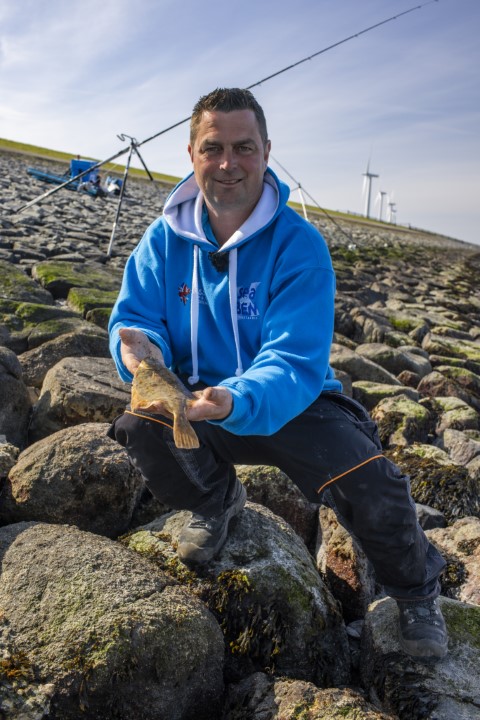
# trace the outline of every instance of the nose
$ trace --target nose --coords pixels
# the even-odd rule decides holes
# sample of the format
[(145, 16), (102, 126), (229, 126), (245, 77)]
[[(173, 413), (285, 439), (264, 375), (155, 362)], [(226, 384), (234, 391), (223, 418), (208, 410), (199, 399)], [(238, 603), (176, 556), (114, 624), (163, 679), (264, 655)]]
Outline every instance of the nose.
[(220, 169), (227, 171), (230, 171), (236, 167), (236, 156), (234, 150), (226, 147), (223, 151), (220, 164)]

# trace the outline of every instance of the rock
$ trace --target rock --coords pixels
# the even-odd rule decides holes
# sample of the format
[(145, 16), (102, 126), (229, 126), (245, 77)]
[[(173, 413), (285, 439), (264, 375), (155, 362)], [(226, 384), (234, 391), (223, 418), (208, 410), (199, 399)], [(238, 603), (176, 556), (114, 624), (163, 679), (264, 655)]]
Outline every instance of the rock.
[(223, 720), (302, 720), (346, 720), (350, 717), (354, 720), (395, 720), (393, 716), (382, 712), (366, 700), (361, 693), (350, 688), (334, 689), (320, 689), (310, 682), (269, 677), (261, 672), (253, 674), (236, 685), (229, 686)]
[(6, 441), (6, 436), (2, 435), (0, 438), (0, 480), (6, 477), (11, 469), (16, 463), (20, 451), (19, 448), (11, 444)]
[(186, 512), (174, 513), (162, 517), (131, 534), (126, 541), (133, 548), (156, 560), (163, 569), (167, 569), (188, 586), (197, 583), (197, 590), (218, 619), (224, 632), (228, 649), (226, 673), (231, 682), (268, 667), (279, 674), (315, 682), (319, 686), (346, 683), (349, 676), (349, 655), (345, 629), (337, 603), (323, 583), (305, 546), (286, 522), (262, 506), (249, 503), (231, 526), (227, 540), (218, 557), (209, 563), (195, 579), (192, 572), (185, 574), (185, 568), (172, 553), (183, 525), (189, 516)]
[(79, 357), (75, 358), (67, 357), (60, 361), (46, 373), (38, 403), (34, 406), (29, 433), (30, 442), (34, 442), (62, 429), (74, 425), (91, 422), (110, 422), (123, 412), (130, 399), (130, 386), (118, 378), (112, 358)]
[(426, 375), (431, 372), (432, 367), (428, 359), (417, 354), (411, 353), (406, 347), (398, 348), (394, 348), (382, 343), (359, 344), (356, 349), (357, 353), (379, 365), (395, 376), (397, 376), (404, 370), (410, 371), (421, 377)]
[(450, 428), (460, 430), (477, 429), (480, 423), (479, 414), (464, 401), (456, 397), (446, 397), (438, 396), (434, 398), (430, 397), (421, 400), (421, 404), (425, 407), (436, 417), (435, 424), (435, 433), (440, 437), (446, 429)]
[(105, 269), (100, 263), (91, 262), (71, 263), (63, 261), (59, 262), (52, 260), (37, 263), (32, 270), (32, 277), (36, 280), (56, 298), (67, 298), (70, 289), (74, 287), (87, 288), (105, 291), (118, 291), (120, 287), (121, 277), (119, 273), (114, 271)]
[(434, 508), (428, 506), (420, 503), (416, 503), (416, 512), (418, 521), (423, 530), (427, 530), (440, 527), (441, 528), (446, 527), (447, 521), (442, 513)]
[(44, 342), (62, 333), (75, 330), (82, 322), (79, 314), (58, 305), (42, 304), (27, 302), (0, 301), (0, 308), (2, 312), (4, 325), (8, 333), (5, 340), (5, 344), (19, 354), (38, 346)]
[(189, 720), (217, 718), (223, 687), (223, 638), (217, 623), (203, 605), (147, 561), (117, 543), (72, 527), (20, 522), (0, 529), (0, 606), (2, 610), (0, 621), (0, 706), (5, 720), (58, 717), (63, 720), (127, 718)]
[(480, 606), (480, 519), (476, 517), (466, 517), (458, 520), (449, 527), (432, 529), (427, 534), (430, 541), (436, 545), (448, 561), (447, 569), (442, 579), (443, 593), (447, 589), (449, 596), (467, 603), (473, 603)]
[(440, 511), (446, 518), (448, 522), (453, 522), (459, 518), (472, 515), (480, 517), (480, 495), (478, 484), (470, 478), (467, 469), (452, 463), (448, 465), (432, 456), (428, 457), (417, 451), (417, 445), (407, 448), (400, 447), (385, 453), (410, 477), (412, 496), (416, 502), (428, 505)]
[(371, 413), (371, 417), (377, 422), (380, 438), (384, 447), (407, 446), (415, 442), (425, 442), (428, 438), (432, 425), (431, 415), (422, 405), (409, 398), (406, 393), (395, 397), (388, 398), (379, 402)]
[(32, 407), (30, 397), (22, 376), (22, 368), (14, 352), (0, 345), (0, 435), (4, 435), (8, 442), (23, 449), (27, 440), (28, 423)]
[(17, 462), (10, 471), (0, 495), (0, 519), (3, 524), (27, 520), (40, 520), (45, 522), (74, 524), (82, 529), (111, 537), (115, 537), (126, 530), (143, 486), (141, 479), (130, 463), (124, 449), (105, 435), (109, 425), (102, 423), (89, 423), (63, 430), (30, 446), (19, 455)]
[(318, 505), (308, 501), (293, 482), (282, 472), (278, 468), (267, 466), (236, 466), (237, 476), (247, 489), (249, 498), (252, 502), (260, 504), (270, 509), (273, 513), (282, 517), (305, 543), (311, 549), (315, 542), (318, 524)]
[(442, 337), (429, 332), (422, 341), (422, 347), (430, 354), (442, 355), (446, 357), (451, 356), (480, 362), (480, 349), (478, 342)]
[(1, 291), (0, 298), (3, 300), (9, 300), (19, 302), (40, 303), (53, 305), (53, 297), (48, 291), (42, 288), (27, 275), (24, 271), (14, 264), (0, 259), (0, 283)]
[(480, 607), (466, 604), (445, 598), (440, 598), (440, 605), (446, 621), (449, 634), (449, 655), (433, 666), (414, 659), (402, 653), (397, 638), (397, 608), (394, 600), (386, 598), (372, 604), (367, 614), (362, 641), (362, 654), (361, 673), (364, 686), (373, 687), (384, 709), (402, 719), (443, 720), (475, 720), (479, 717), (480, 679), (478, 672), (480, 660)]
[(465, 376), (466, 370), (460, 368), (462, 375), (452, 373), (453, 368), (450, 368), (448, 376), (442, 372), (438, 368), (422, 378), (418, 386), (418, 391), (422, 396), (431, 397), (435, 397), (439, 396), (446, 397), (455, 397), (474, 407), (476, 410), (480, 410), (480, 406), (479, 397), (469, 387), (467, 381), (472, 377), (478, 377), (472, 373), (468, 376)]
[(457, 430), (450, 429), (446, 429), (443, 434), (442, 441), (442, 448), (446, 450), (452, 462), (465, 466), (476, 457), (480, 456), (480, 441), (469, 438), (465, 433)]
[(418, 392), (411, 388), (400, 385), (394, 385), (382, 383), (377, 383), (369, 381), (357, 381), (352, 384), (352, 390), (354, 399), (358, 400), (369, 412), (380, 402), (389, 398), (396, 397), (400, 395), (404, 396), (417, 403), (420, 397)]
[(73, 332), (59, 335), (36, 348), (22, 353), (19, 357), (19, 361), (22, 367), (24, 380), (29, 385), (40, 389), (47, 372), (61, 360), (67, 357), (78, 357), (82, 356), (110, 358), (108, 332), (92, 325), (83, 324), (81, 328), (76, 327)]
[(359, 355), (354, 351), (333, 342), (330, 359), (332, 366), (347, 373), (354, 381), (360, 380), (393, 385), (400, 385), (399, 381), (390, 373), (375, 363)]
[(319, 509), (320, 525), (316, 548), (316, 564), (321, 575), (324, 579), (333, 595), (341, 604), (345, 622), (349, 623), (357, 619), (363, 618), (368, 607), (373, 600), (376, 592), (375, 574), (365, 554), (356, 541), (339, 523), (333, 511), (325, 506)]

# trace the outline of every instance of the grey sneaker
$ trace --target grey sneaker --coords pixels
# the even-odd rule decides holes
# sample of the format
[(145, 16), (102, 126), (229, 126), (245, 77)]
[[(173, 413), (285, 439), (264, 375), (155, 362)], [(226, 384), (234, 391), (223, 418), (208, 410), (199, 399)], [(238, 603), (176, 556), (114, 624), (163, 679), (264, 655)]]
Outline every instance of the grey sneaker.
[(222, 514), (212, 517), (204, 517), (200, 515), (194, 514), (181, 531), (178, 542), (177, 553), (180, 560), (187, 564), (203, 564), (209, 562), (220, 550), (226, 541), (229, 523), (231, 519), (240, 513), (246, 502), (247, 494), (244, 486), (239, 481), (236, 494), (229, 505)]
[(400, 644), (403, 650), (412, 656), (435, 659), (443, 658), (448, 652), (448, 637), (445, 622), (437, 599), (429, 599), (410, 601), (397, 601), (399, 616)]

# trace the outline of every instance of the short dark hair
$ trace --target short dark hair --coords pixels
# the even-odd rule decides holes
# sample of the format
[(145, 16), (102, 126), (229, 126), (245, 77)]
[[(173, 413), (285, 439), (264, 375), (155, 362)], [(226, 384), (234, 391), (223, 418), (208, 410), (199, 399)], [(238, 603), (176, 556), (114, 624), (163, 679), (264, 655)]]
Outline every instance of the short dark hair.
[(254, 111), (262, 140), (265, 146), (268, 141), (268, 134), (265, 116), (262, 108), (249, 90), (238, 88), (218, 88), (206, 95), (201, 97), (194, 106), (190, 124), (190, 143), (193, 147), (201, 120), (204, 112), (217, 111), (228, 113), (237, 110), (242, 110), (246, 109)]

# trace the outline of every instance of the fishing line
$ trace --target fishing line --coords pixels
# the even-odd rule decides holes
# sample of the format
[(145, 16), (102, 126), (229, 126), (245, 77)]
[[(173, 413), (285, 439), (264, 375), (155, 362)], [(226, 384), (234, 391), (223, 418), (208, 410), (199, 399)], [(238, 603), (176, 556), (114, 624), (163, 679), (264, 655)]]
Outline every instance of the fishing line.
[[(258, 86), (312, 59), (375, 29), (412, 12), (419, 10), (428, 5), (439, 2), (439, 0), (427, 0), (427, 1), (396, 14), (357, 32), (322, 49), (302, 59), (283, 68), (248, 86), (246, 89), (250, 89)], [(82, 173), (69, 179), (60, 185), (48, 191), (31, 201), (15, 209), (10, 209), (10, 213), (17, 214), (46, 198), (75, 181), (79, 179), (88, 172), (98, 168), (105, 164), (114, 160), (130, 151), (133, 147), (130, 145), (116, 153), (106, 160), (99, 162)], [(191, 114), (189, 116), (158, 132), (140, 142), (135, 141), (135, 148), (140, 147), (150, 141), (182, 125), (190, 120)]]
[[(251, 89), (260, 85), (267, 81), (284, 73), (328, 51), (364, 34), (414, 11), (419, 10), (427, 5), (439, 2), (439, 0), (426, 0), (428, 1), (410, 8), (355, 33), (320, 50), (276, 72), (271, 74), (260, 80), (246, 87), (246, 89)], [(161, 135), (189, 121), (191, 117), (191, 115), (173, 125), (149, 137), (138, 144), (140, 146)]]
[(299, 181), (295, 179), (283, 165), (270, 153), (270, 156), (274, 161), (292, 181), (296, 183), (299, 189), (301, 189), (310, 199), (314, 204), (337, 228), (347, 239), (353, 242), (353, 238), (348, 232), (344, 230), (334, 217), (331, 216), (326, 209), (322, 207), (310, 193), (301, 185)]

